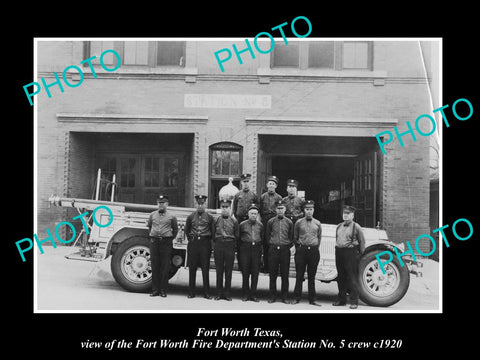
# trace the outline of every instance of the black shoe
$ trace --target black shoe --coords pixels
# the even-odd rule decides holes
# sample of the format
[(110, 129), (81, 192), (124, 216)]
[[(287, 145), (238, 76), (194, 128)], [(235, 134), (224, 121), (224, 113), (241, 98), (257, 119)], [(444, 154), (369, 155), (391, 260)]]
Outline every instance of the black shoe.
[(346, 302), (342, 301), (337, 301), (332, 304), (334, 306), (345, 306), (346, 304)]
[(219, 295), (218, 295), (216, 296), (215, 296), (214, 300), (219, 300), (223, 298)]
[(300, 303), (300, 299), (296, 299), (292, 300), (291, 304), (296, 304)]
[(246, 296), (243, 296), (241, 300), (244, 302), (248, 301), (250, 299)]
[(204, 294), (203, 298), (204, 297), (206, 299), (212, 299), (212, 297), (208, 294)]
[(248, 299), (254, 302), (259, 302), (259, 299), (254, 296), (253, 296)]
[(232, 298), (230, 296), (226, 296), (223, 298), (227, 301), (232, 301)]
[(151, 297), (159, 296), (160, 294), (160, 292), (156, 291), (154, 291), (150, 294), (150, 298)]
[(276, 302), (276, 298), (273, 297), (269, 299), (268, 302), (269, 303), (275, 303)]
[(358, 304), (354, 304), (356, 303), (352, 304), (351, 304), (349, 308), (352, 309), (357, 309), (358, 308)]
[(187, 297), (187, 298), (192, 299), (190, 298), (195, 298), (195, 294), (193, 293), (189, 293)]
[(163, 290), (160, 291), (160, 296), (163, 297), (167, 297), (167, 295), (165, 291)]
[(313, 300), (309, 301), (310, 306), (311, 305), (318, 306), (320, 307), (322, 305), (318, 303), (314, 300)]
[(289, 300), (285, 299), (282, 299), (282, 303), (287, 304), (292, 304)]

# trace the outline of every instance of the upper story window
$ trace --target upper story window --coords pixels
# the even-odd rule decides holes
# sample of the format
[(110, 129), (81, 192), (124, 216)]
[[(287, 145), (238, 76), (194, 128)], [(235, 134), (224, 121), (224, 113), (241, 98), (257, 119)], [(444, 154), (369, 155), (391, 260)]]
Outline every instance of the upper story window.
[(300, 63), (299, 61), (300, 55), (298, 42), (289, 42), (288, 44), (280, 43), (276, 42), (274, 49), (272, 53), (272, 67), (297, 67), (298, 69)]
[(185, 66), (185, 57), (186, 43), (183, 41), (160, 41), (156, 43), (156, 66)]
[[(185, 67), (185, 63), (186, 41), (127, 41), (91, 41), (87, 43), (87, 55), (91, 56), (95, 55), (100, 56), (102, 52), (108, 49), (113, 49), (119, 54), (122, 61), (122, 65), (147, 66), (151, 67), (172, 66)], [(113, 53), (107, 53), (104, 58), (105, 64), (112, 64), (114, 60)]]
[(308, 44), (308, 68), (328, 68), (333, 69), (334, 67), (335, 55), (334, 42), (332, 41), (324, 42), (312, 42)]
[(343, 62), (342, 67), (345, 69), (371, 69), (371, 42), (363, 41), (347, 41), (343, 43)]
[(371, 70), (373, 67), (372, 63), (373, 55), (373, 43), (369, 41), (310, 41), (308, 42), (292, 41), (287, 44), (281, 43), (276, 43), (274, 49), (271, 54), (271, 67), (286, 67), (302, 69), (332, 69), (336, 70), (349, 69), (362, 69)]

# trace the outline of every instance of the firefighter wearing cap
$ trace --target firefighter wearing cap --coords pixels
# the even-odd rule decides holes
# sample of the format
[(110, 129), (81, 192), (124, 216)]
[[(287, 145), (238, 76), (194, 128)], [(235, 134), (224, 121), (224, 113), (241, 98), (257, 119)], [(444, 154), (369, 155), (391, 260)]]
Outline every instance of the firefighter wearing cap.
[(288, 296), (290, 256), (290, 249), (293, 239), (293, 222), (285, 216), (285, 203), (283, 199), (276, 202), (276, 211), (277, 215), (268, 221), (265, 234), (266, 240), (269, 244), (268, 254), (269, 272), (270, 281), (269, 284), (270, 297), (268, 302), (272, 303), (276, 301), (277, 288), (276, 284), (278, 275), (278, 270), (280, 267), (281, 285), (281, 298), (283, 303), (288, 303), (287, 294)]
[(248, 210), (248, 219), (239, 224), (239, 230), (240, 235), (239, 244), (239, 262), (242, 274), (242, 294), (243, 292), (242, 301), (250, 300), (255, 302), (259, 301), (256, 295), (257, 286), (261, 262), (262, 249), (264, 241), (264, 232), (262, 223), (257, 220), (259, 210), (255, 205), (251, 205)]
[[(276, 176), (269, 176), (266, 183), (267, 191), (262, 194), (260, 198), (259, 211), (260, 209), (261, 220), (264, 227), (266, 229), (267, 221), (276, 216), (276, 202), (282, 199), (282, 196), (277, 193), (276, 190), (279, 180)], [(268, 273), (268, 243), (264, 241), (263, 250), (263, 271)]]
[(346, 295), (348, 290), (350, 294), (350, 299), (351, 303), (350, 308), (355, 310), (358, 306), (358, 271), (359, 255), (363, 254), (365, 250), (365, 241), (362, 229), (358, 224), (353, 221), (354, 218), (355, 208), (346, 204), (343, 208), (343, 222), (338, 225), (336, 231), (335, 258), (336, 266), (338, 275), (337, 279), (338, 289), (338, 300), (332, 305), (337, 306), (346, 305), (347, 298)]
[(150, 255), (152, 274), (152, 291), (150, 296), (158, 296), (167, 297), (166, 292), (168, 284), (169, 274), (169, 267), (171, 260), (171, 255), (173, 248), (172, 242), (178, 232), (177, 218), (167, 211), (168, 203), (168, 197), (161, 195), (157, 198), (158, 209), (150, 214), (148, 219), (147, 226), (149, 230), (150, 244)]
[(210, 261), (212, 236), (214, 232), (214, 219), (212, 215), (208, 214), (205, 210), (207, 196), (203, 195), (196, 195), (196, 210), (188, 216), (185, 223), (184, 232), (188, 239), (187, 251), (188, 253), (189, 280), (189, 291), (188, 298), (195, 298), (196, 276), (197, 268), (200, 266), (202, 273), (204, 298), (211, 299), (209, 285), (209, 265)]
[(295, 224), (296, 221), (304, 216), (304, 214), (302, 210), (304, 205), (304, 200), (296, 195), (298, 185), (298, 181), (290, 178), (287, 182), (287, 196), (283, 198), (286, 207), (285, 216), (287, 217)]
[(297, 221), (294, 226), (294, 242), (296, 249), (295, 255), (296, 281), (294, 292), (294, 302), (295, 304), (300, 302), (305, 271), (307, 271), (308, 297), (309, 303), (313, 305), (322, 306), (316, 302), (315, 278), (320, 257), (319, 247), (321, 242), (322, 228), (319, 220), (313, 218), (314, 208), (314, 200), (306, 200), (304, 208), (305, 216)]
[[(216, 289), (217, 293), (215, 299), (216, 300), (224, 299), (228, 301), (233, 300), (230, 296), (231, 283), (235, 254), (236, 246), (239, 236), (239, 223), (230, 214), (230, 209), (231, 201), (223, 199), (220, 202), (221, 214), (215, 222), (213, 237), (214, 242), (214, 258), (216, 270)], [(225, 287), (223, 286), (224, 274), (225, 276)]]
[(241, 190), (234, 196), (232, 206), (232, 211), (236, 219), (240, 223), (248, 218), (247, 214), (249, 206), (253, 204), (258, 205), (258, 198), (256, 194), (250, 190), (250, 186), (251, 174), (241, 174)]

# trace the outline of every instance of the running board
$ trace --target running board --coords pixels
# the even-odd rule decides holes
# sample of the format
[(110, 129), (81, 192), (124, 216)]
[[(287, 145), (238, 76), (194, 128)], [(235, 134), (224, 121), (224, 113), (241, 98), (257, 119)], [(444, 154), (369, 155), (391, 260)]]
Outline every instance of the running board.
[(81, 250), (80, 251), (74, 252), (70, 254), (65, 255), (65, 258), (71, 260), (78, 260), (94, 262), (99, 262), (103, 260), (103, 256), (100, 254), (93, 254), (95, 255), (89, 254), (87, 251)]

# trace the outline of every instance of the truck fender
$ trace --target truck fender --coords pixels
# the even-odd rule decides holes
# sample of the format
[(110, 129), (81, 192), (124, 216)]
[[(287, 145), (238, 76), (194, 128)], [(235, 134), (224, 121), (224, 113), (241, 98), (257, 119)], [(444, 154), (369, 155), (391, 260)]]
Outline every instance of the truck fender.
[(130, 227), (124, 227), (115, 233), (108, 242), (106, 248), (106, 254), (105, 258), (108, 258), (115, 250), (116, 246), (125, 240), (133, 236), (140, 236), (148, 238), (148, 229), (144, 228), (144, 229), (140, 228)]

